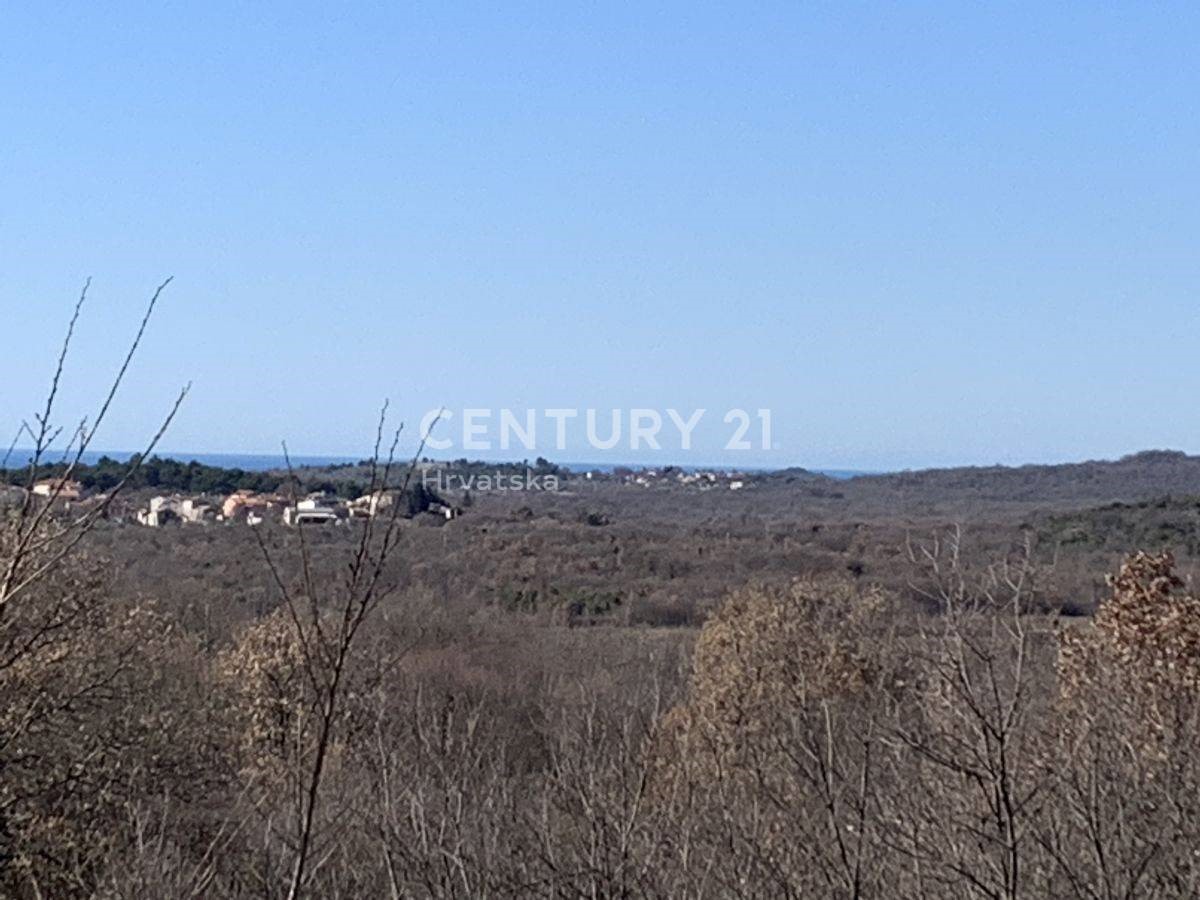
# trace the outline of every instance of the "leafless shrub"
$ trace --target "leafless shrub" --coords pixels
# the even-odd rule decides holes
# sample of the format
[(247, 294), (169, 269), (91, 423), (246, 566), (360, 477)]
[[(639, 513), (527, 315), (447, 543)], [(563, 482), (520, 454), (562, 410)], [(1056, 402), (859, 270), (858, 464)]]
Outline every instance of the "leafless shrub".
[(1043, 873), (1031, 861), (1032, 831), (1043, 786), (1042, 772), (1034, 765), (1050, 693), (1041, 649), (1047, 641), (1044, 631), (1025, 614), (1036, 587), (1036, 572), (1028, 544), (1011, 557), (973, 572), (962, 563), (962, 531), (957, 531), (911, 553), (925, 568), (925, 593), (939, 607), (939, 615), (925, 623), (911, 646), (917, 685), (899, 714), (889, 740), (889, 766), (903, 790), (890, 796), (881, 813), (889, 825), (888, 841), (904, 859), (911, 890), (919, 894), (959, 891), (959, 895), (1010, 898), (1046, 890)]
[[(42, 409), (19, 429), (13, 445), (25, 438), (32, 444), (21, 501), (0, 513), (0, 694), (5, 700), (0, 720), (0, 888), (10, 892), (59, 895), (87, 892), (88, 875), (114, 839), (109, 829), (134, 776), (154, 779), (154, 752), (165, 709), (137, 705), (141, 691), (154, 689), (146, 677), (177, 636), (155, 612), (143, 604), (113, 601), (103, 590), (104, 561), (80, 555), (80, 548), (140, 463), (135, 458), (119, 485), (91, 505), (73, 509), (63, 500), (68, 483), (107, 416), (144, 335), (165, 282), (154, 292), (134, 337), (94, 416), (66, 432), (65, 446), (55, 449), (65, 430), (55, 424), (56, 405), (75, 329), (87, 296), (87, 284), (76, 303)], [(43, 497), (34, 491), (53, 452), (62, 458)], [(188, 392), (184, 389), (146, 449), (152, 451)], [(144, 761), (131, 748), (149, 754)]]
[[(249, 634), (227, 669), (233, 673), (250, 672), (257, 683), (270, 687), (266, 697), (250, 695), (250, 741), (257, 745), (274, 743), (291, 765), (295, 802), (283, 839), (291, 860), (286, 895), (291, 900), (306, 892), (315, 865), (328, 858), (323, 835), (323, 787), (340, 751), (358, 655), (360, 631), (384, 599), (395, 592), (396, 584), (389, 564), (400, 542), (403, 504), (395, 502), (385, 515), (366, 518), (358, 527), (357, 538), (339, 578), (317, 569), (302, 527), (297, 530), (298, 567), (289, 572), (260, 536), (262, 556), (283, 601), (278, 619)], [(425, 444), (422, 438), (408, 466), (397, 466), (395, 454), (402, 430), (396, 430), (388, 446), (384, 444), (387, 404), (380, 413), (367, 493), (395, 491), (406, 494)]]
[(74, 332), (84, 304), (90, 282), (85, 285), (70, 320), (43, 409), (33, 417), (33, 426), (24, 421), (2, 462), (6, 467), (16, 444), (25, 436), (32, 442), (22, 503), (8, 515), (0, 532), (0, 616), (49, 573), (68, 559), (126, 485), (144, 457), (154, 450), (186, 396), (188, 388), (184, 388), (143, 453), (131, 461), (125, 476), (101, 501), (77, 516), (57, 516), (53, 514), (68, 484), (108, 414), (143, 337), (162, 291), (170, 282), (170, 278), (155, 290), (127, 353), (93, 419), (79, 422), (60, 452), (65, 465), (42, 501), (33, 491), (64, 428), (55, 424), (56, 403)]

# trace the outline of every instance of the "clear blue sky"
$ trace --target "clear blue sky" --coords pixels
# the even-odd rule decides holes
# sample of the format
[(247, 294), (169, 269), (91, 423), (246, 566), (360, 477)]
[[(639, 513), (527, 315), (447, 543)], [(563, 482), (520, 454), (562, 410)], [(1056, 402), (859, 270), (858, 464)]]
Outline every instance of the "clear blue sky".
[[(176, 276), (100, 447), (134, 448), (185, 380), (195, 388), (165, 446), (196, 451), (272, 452), (285, 437), (298, 454), (361, 454), (384, 395), (412, 422), (427, 408), (705, 407), (716, 424), (727, 407), (772, 408), (777, 449), (733, 461), (870, 468), (1108, 457), (1152, 446), (1200, 452), (1198, 329), (1200, 318), (1200, 12), (1194, 4), (787, 3), (783, 4), (209, 4), (26, 4), (5, 10), (0, 49), (0, 423), (6, 431), (36, 406), (70, 302), (86, 274), (96, 277), (62, 411), (74, 417), (96, 397), (155, 282)], [(683, 460), (726, 460), (723, 425)], [(584, 446), (551, 457), (596, 457)]]

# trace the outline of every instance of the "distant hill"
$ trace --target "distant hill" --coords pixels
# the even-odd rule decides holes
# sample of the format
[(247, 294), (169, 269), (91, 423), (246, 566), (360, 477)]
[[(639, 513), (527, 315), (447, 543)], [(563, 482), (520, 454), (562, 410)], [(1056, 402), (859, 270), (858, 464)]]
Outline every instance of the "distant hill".
[(838, 480), (840, 476), (828, 473), (810, 470), (800, 467), (790, 467), (785, 469), (773, 470), (762, 473), (758, 476), (759, 480), (770, 482), (788, 483), (801, 482), (820, 482), (829, 483)]
[(1116, 503), (1074, 512), (1053, 514), (1038, 526), (1040, 533), (1052, 543), (1119, 552), (1135, 547), (1151, 551), (1167, 549), (1188, 554), (1193, 557), (1200, 555), (1200, 498), (1162, 498), (1138, 503)]
[(876, 506), (884, 502), (898, 506), (985, 506), (1075, 508), (1114, 503), (1135, 503), (1168, 496), (1200, 496), (1200, 457), (1174, 451), (1153, 450), (1127, 456), (1115, 461), (1092, 461), (1071, 464), (948, 468), (865, 476), (842, 483), (846, 499)]

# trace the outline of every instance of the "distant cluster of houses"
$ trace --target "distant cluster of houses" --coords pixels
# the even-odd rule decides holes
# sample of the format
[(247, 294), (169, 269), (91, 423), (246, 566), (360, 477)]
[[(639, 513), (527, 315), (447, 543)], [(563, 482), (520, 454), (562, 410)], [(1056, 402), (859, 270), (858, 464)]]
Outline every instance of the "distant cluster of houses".
[[(314, 493), (296, 501), (277, 493), (261, 493), (248, 490), (238, 490), (222, 499), (209, 496), (160, 495), (150, 498), (146, 506), (135, 510), (134, 520), (145, 527), (161, 527), (174, 523), (202, 525), (221, 523), (239, 523), (253, 526), (276, 520), (287, 526), (312, 525), (334, 525), (351, 520), (371, 518), (391, 511), (403, 499), (394, 491), (380, 491), (348, 501), (322, 493)], [(32, 489), (33, 494), (66, 505), (104, 500), (106, 495), (100, 494), (85, 499), (84, 487), (78, 482), (47, 479), (36, 483)], [(457, 517), (460, 509), (435, 501), (428, 506), (427, 513), (449, 519)]]
[(676, 484), (694, 487), (702, 491), (717, 489), (741, 490), (749, 485), (749, 478), (739, 473), (712, 470), (696, 471), (688, 471), (672, 466), (661, 469), (644, 469), (635, 471), (622, 469), (617, 469), (610, 475), (590, 471), (585, 473), (585, 478), (591, 480), (602, 478), (616, 479), (622, 483), (650, 487), (655, 485)]
[[(137, 522), (148, 527), (159, 527), (176, 521), (188, 524), (239, 523), (255, 526), (267, 521), (278, 521), (287, 526), (314, 525), (334, 525), (351, 520), (371, 518), (391, 511), (400, 498), (392, 491), (380, 491), (348, 501), (317, 492), (297, 501), (277, 494), (239, 490), (228, 496), (218, 505), (205, 497), (195, 498), (158, 496), (151, 499), (147, 508), (137, 512)], [(433, 502), (426, 512), (452, 520), (459, 514), (459, 508)]]

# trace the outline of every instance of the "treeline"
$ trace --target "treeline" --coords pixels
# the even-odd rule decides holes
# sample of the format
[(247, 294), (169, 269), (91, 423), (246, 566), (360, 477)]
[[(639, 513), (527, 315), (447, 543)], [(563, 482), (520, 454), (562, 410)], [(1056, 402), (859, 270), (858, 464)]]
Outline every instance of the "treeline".
[[(290, 478), (298, 493), (320, 492), (348, 500), (363, 496), (368, 490), (370, 460), (318, 468), (300, 468), (290, 474), (283, 470), (256, 471), (207, 465), (194, 460), (187, 462), (153, 456), (138, 463), (138, 455), (123, 461), (104, 455), (92, 465), (81, 464), (74, 467), (71, 477), (88, 490), (108, 491), (116, 487), (128, 476), (127, 489), (149, 488), (198, 494), (227, 494), (239, 490), (262, 492), (287, 492)], [(457, 475), (508, 473), (524, 474), (528, 469), (539, 475), (569, 476), (569, 471), (540, 457), (533, 463), (491, 463), (462, 459), (445, 464), (447, 471)], [(15, 468), (0, 468), (0, 484), (24, 485), (29, 477), (28, 465)], [(69, 463), (65, 461), (39, 465), (39, 478), (60, 478), (68, 469)], [(419, 509), (428, 508), (428, 502), (421, 503), (419, 498), (425, 493), (433, 502), (438, 499), (421, 485), (414, 485), (411, 491), (418, 500)]]
[[(228, 494), (238, 490), (250, 490), (258, 492), (288, 491), (290, 476), (299, 492), (325, 492), (347, 499), (357, 498), (367, 491), (367, 484), (355, 479), (335, 478), (326, 470), (299, 470), (292, 476), (280, 471), (255, 471), (206, 465), (194, 460), (187, 463), (153, 456), (139, 463), (136, 455), (125, 462), (104, 455), (95, 464), (75, 466), (71, 476), (87, 489), (105, 491), (113, 489), (128, 475), (128, 489), (153, 488), (190, 493)], [(24, 484), (29, 475), (28, 466), (12, 469), (0, 469), (0, 482), (11, 484)], [(39, 475), (44, 478), (61, 477), (68, 469), (67, 461), (39, 466)]]

